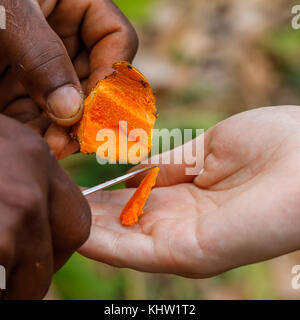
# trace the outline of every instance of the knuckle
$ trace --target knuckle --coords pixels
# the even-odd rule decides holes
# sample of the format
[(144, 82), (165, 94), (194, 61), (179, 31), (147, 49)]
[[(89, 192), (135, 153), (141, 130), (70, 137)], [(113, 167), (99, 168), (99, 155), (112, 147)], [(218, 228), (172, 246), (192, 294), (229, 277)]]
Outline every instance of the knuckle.
[(41, 156), (42, 155), (49, 155), (50, 151), (49, 147), (45, 142), (40, 136), (36, 135), (37, 134), (33, 132), (29, 134), (28, 134), (23, 137), (22, 146), (23, 150), (26, 154), (37, 155)]
[(16, 193), (18, 196), (17, 202), (15, 203), (15, 207), (17, 207), (23, 213), (23, 217), (27, 217), (32, 215), (35, 216), (36, 212), (37, 212), (41, 209), (43, 200), (43, 196), (42, 192), (38, 187), (32, 186), (25, 186), (19, 185), (17, 188)]
[(76, 250), (84, 244), (87, 240), (89, 238), (91, 226), (91, 214), (89, 206), (85, 203), (83, 203), (79, 208), (80, 215), (78, 220), (76, 226), (74, 226), (74, 236), (71, 240), (69, 244), (70, 249), (75, 250)]
[[(74, 251), (80, 247), (89, 237), (91, 224), (91, 211), (87, 201), (82, 195), (77, 185), (66, 175), (64, 179), (57, 180), (56, 176), (52, 178), (53, 187), (57, 186), (62, 203), (58, 207), (59, 209), (54, 211), (52, 217), (53, 225), (52, 223), (52, 228), (55, 233), (58, 233), (56, 239), (56, 246), (61, 249), (65, 249)], [(66, 213), (62, 216), (58, 210)]]
[(133, 27), (130, 24), (123, 27), (124, 37), (128, 43), (128, 44), (132, 49), (132, 50), (136, 52), (138, 47), (139, 41), (137, 33)]
[(27, 190), (25, 194), (25, 201), (23, 201), (23, 207), (27, 210), (25, 211), (31, 212), (37, 208), (41, 206), (40, 205), (42, 202), (42, 198), (43, 196), (41, 191), (37, 188), (35, 191), (35, 189)]
[(17, 71), (26, 75), (30, 75), (34, 72), (43, 71), (47, 70), (47, 65), (52, 62), (66, 58), (66, 53), (60, 40), (52, 35), (48, 42), (42, 41), (36, 42), (26, 53), (18, 57), (17, 61), (18, 61), (16, 65)]
[(31, 222), (36, 220), (38, 216), (37, 214), (42, 211), (44, 202), (44, 196), (41, 188), (37, 184), (28, 182), (21, 179), (15, 179), (12, 176), (12, 180), (5, 185), (5, 184), (0, 185), (0, 192), (2, 195), (0, 201), (1, 206), (10, 212), (10, 216), (4, 216), (0, 214), (10, 226), (16, 230), (20, 229), (26, 221)]
[(73, 244), (76, 250), (77, 249), (83, 245), (87, 240), (89, 238), (91, 226), (91, 214), (89, 206), (86, 204), (81, 207), (80, 227), (78, 229), (78, 233), (76, 238)]

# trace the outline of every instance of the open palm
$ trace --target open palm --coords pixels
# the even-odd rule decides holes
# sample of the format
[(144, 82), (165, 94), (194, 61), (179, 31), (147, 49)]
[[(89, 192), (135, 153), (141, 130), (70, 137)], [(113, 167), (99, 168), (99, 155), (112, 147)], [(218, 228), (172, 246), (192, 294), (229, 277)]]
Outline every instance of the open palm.
[[(208, 277), (238, 266), (264, 260), (299, 249), (300, 245), (300, 130), (300, 108), (292, 106), (256, 109), (234, 116), (220, 123), (205, 133), (205, 151), (204, 170), (198, 177), (184, 176), (184, 166), (172, 165), (162, 166), (157, 188), (153, 190), (139, 224), (129, 228), (121, 226), (119, 219), (120, 212), (134, 190), (130, 189), (102, 192), (89, 197), (94, 217), (94, 222), (90, 238), (79, 251), (86, 256), (118, 267), (127, 267), (143, 271), (172, 273), (190, 277)], [(181, 152), (179, 147), (172, 152)]]

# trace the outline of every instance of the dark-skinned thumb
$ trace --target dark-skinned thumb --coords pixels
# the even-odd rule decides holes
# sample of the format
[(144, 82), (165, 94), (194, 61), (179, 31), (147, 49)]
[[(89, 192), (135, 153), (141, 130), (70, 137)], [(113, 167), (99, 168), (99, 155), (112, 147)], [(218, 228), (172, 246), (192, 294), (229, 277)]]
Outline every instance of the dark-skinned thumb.
[(6, 10), (6, 29), (0, 31), (0, 41), (8, 60), (16, 75), (27, 91), (37, 104), (42, 107), (53, 121), (62, 126), (70, 126), (77, 122), (81, 117), (83, 106), (83, 102), (80, 83), (68, 54), (61, 40), (48, 24), (44, 17), (39, 5), (36, 1), (22, 0), (13, 5), (14, 1), (6, 1), (4, 5)]

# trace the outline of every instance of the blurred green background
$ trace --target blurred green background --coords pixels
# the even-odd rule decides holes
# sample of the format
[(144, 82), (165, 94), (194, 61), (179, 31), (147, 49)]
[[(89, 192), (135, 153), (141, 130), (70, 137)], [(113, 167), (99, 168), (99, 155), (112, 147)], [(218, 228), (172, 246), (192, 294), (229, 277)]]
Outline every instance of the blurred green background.
[[(290, 25), (292, 1), (288, 3), (284, 0), (262, 1), (250, 0), (158, 0), (114, 0), (136, 28), (140, 39), (140, 49), (134, 64), (146, 75), (155, 90), (160, 117), (157, 123), (157, 128), (209, 128), (219, 121), (235, 113), (259, 106), (283, 104), (299, 104), (300, 92), (300, 31), (293, 30)], [(275, 299), (299, 299), (299, 293), (291, 288), (291, 267), (300, 260), (299, 252), (266, 262), (236, 269), (216, 277), (204, 280), (192, 280), (170, 275), (152, 275), (124, 269), (118, 269), (88, 260), (76, 254), (55, 276), (47, 299)], [(128, 166), (120, 165), (99, 166), (94, 156), (75, 155), (62, 161), (62, 164), (79, 185), (89, 187), (128, 171)]]

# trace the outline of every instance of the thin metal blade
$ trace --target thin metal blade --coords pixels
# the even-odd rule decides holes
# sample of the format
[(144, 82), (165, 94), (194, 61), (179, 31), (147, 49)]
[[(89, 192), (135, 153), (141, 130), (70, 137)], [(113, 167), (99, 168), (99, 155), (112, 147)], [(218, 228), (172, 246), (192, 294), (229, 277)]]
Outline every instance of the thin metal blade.
[(101, 184), (85, 190), (81, 192), (85, 196), (86, 196), (95, 192), (115, 185), (128, 180), (134, 177), (139, 174), (149, 170), (157, 166), (149, 166), (126, 174), (122, 176), (115, 178), (109, 181), (105, 182)]

